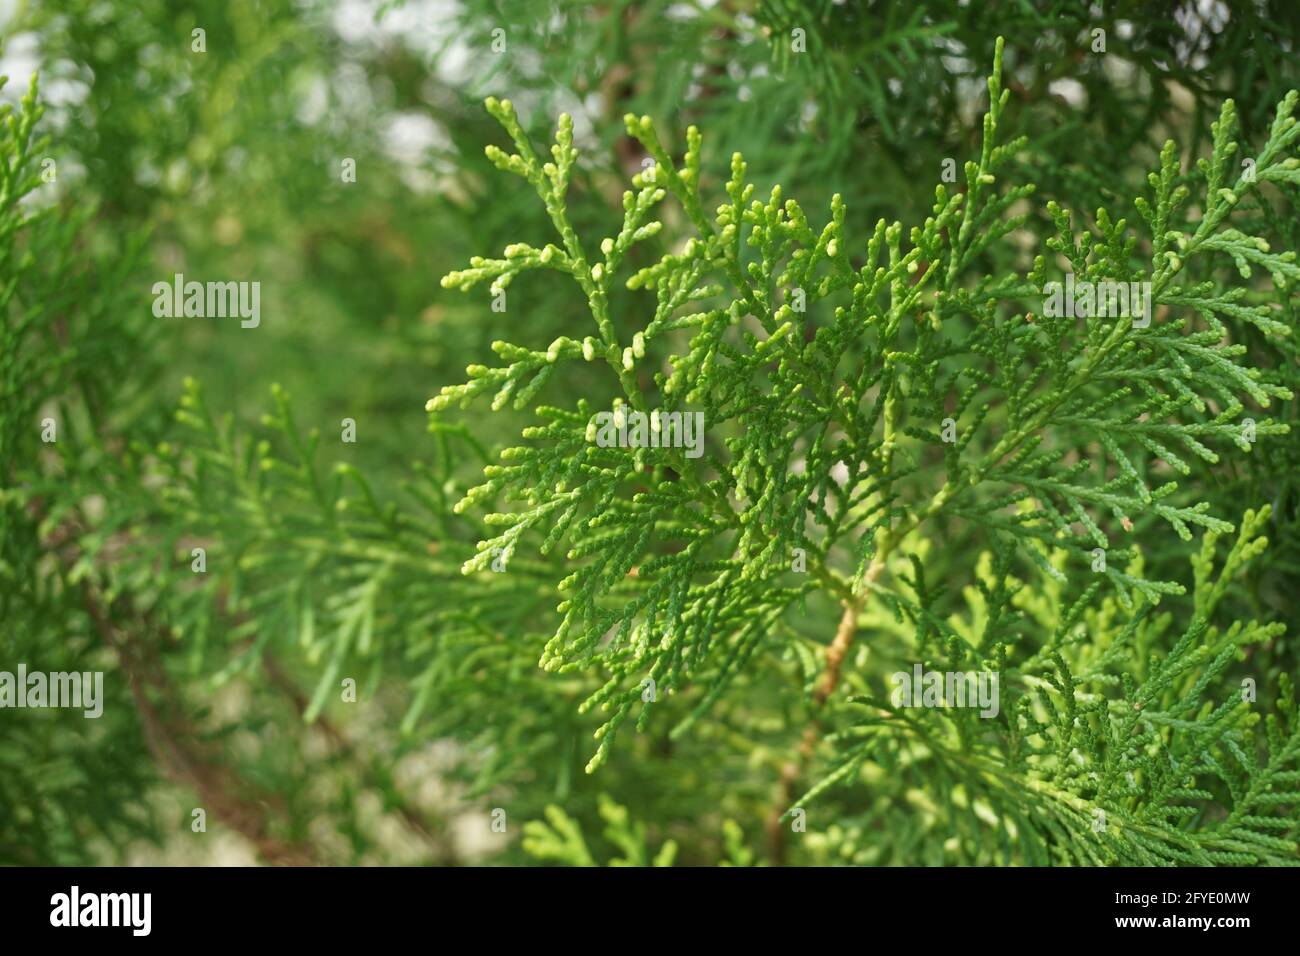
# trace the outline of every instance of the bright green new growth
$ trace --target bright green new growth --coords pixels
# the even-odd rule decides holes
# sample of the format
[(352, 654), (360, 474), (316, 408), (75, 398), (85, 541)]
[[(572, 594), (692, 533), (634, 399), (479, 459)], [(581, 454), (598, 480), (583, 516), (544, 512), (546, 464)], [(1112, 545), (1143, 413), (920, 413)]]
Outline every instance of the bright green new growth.
[[(1213, 154), (1185, 176), (1170, 142), (1136, 207), (1146, 231), (1102, 208), (1080, 234), (1069, 211), (1046, 204), (1056, 232), (1018, 275), (982, 275), (983, 254), (996, 243), (1025, 243), (1033, 186), (1001, 185), (998, 175), (1027, 140), (997, 141), (1004, 105), (999, 41), (979, 160), (966, 162), (964, 191), (937, 186), (932, 215), (911, 229), (881, 220), (864, 242), (845, 235), (839, 197), (821, 229), (778, 186), (760, 201), (736, 153), (722, 205), (707, 213), (700, 133), (691, 127), (680, 166), (659, 141), (649, 118), (626, 117), (627, 130), (655, 162), (623, 196), (624, 222), (591, 253), (568, 220), (565, 197), (576, 158), (571, 120), (561, 115), (550, 162), (533, 151), (508, 101), (487, 100), (516, 152), (489, 147), (488, 158), (535, 188), (561, 240), (538, 248), (520, 242), (443, 278), (444, 287), (505, 289), (520, 272), (547, 268), (570, 275), (587, 299), (595, 334), (557, 338), (545, 351), (494, 342), (501, 366), (470, 365), (466, 384), (442, 388), (430, 412), (491, 394), (493, 408), (529, 408), (564, 362), (604, 362), (631, 411), (703, 411), (708, 445), (698, 460), (669, 447), (603, 448), (592, 441), (592, 403), (536, 406), (540, 419), (454, 510), (505, 500), (463, 571), (472, 575), (531, 548), (566, 559), (556, 628), (540, 656), (543, 669), (563, 674), (599, 667), (608, 679), (579, 709), (607, 711), (588, 773), (608, 760), (617, 730), (633, 715), (644, 729), (668, 695), (690, 693), (694, 704), (674, 736), (711, 717), (762, 654), (796, 662), (831, 765), (801, 798), (787, 788), (780, 811), (812, 804), (830, 788), (894, 781), (874, 809), (819, 836), (813, 846), (829, 860), (943, 862), (939, 847), (977, 862), (988, 845), (1023, 863), (1294, 863), (1300, 734), (1290, 682), (1271, 688), (1272, 714), (1228, 676), (1248, 646), (1277, 638), (1281, 625), (1213, 619), (1235, 575), (1263, 549), (1267, 505), (1232, 522), (1183, 492), (1176, 478), (1288, 432), (1287, 426), (1249, 412), (1293, 395), (1252, 366), (1234, 337), (1250, 326), (1269, 338), (1290, 334), (1274, 304), (1214, 281), (1180, 280), (1190, 263), (1225, 255), (1245, 277), (1262, 267), (1284, 300), (1300, 274), (1294, 258), (1234, 225), (1262, 183), (1300, 185), (1294, 91), (1280, 103), (1267, 141), (1243, 170), (1230, 100), (1213, 127)], [(989, 670), (1001, 675), (1002, 707), (992, 720), (964, 710), (899, 708), (855, 671), (876, 654), (892, 669)], [(1078, 282), (1150, 282), (1153, 320), (1143, 328), (1130, 317), (1047, 317), (1038, 306), (1063, 261)], [(1203, 531), (1189, 622), (1156, 610), (1162, 596), (1187, 593), (1182, 583), (1146, 577), (1139, 542), (1190, 538)], [(642, 265), (637, 244), (661, 232), (654, 208), (671, 194), (695, 233), (655, 263)], [(592, 862), (580, 836), (559, 813), (530, 832), (532, 853), (576, 863)], [(972, 580), (927, 581), (926, 554), (953, 546), (981, 555)], [(622, 270), (626, 288), (654, 293), (653, 317), (612, 314), (609, 293)], [(798, 634), (789, 619), (831, 597), (843, 615), (826, 618), (824, 644)], [(934, 609), (947, 587), (964, 592), (967, 613), (945, 616)], [(1215, 542), (1235, 530), (1238, 538), (1216, 574)]]

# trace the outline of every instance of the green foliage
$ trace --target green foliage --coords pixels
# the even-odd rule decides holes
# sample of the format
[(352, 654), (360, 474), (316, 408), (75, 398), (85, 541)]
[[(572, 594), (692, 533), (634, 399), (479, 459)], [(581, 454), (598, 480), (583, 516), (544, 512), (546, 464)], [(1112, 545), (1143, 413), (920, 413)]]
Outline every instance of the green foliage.
[[(558, 807), (551, 806), (545, 811), (549, 824), (534, 820), (525, 824), (523, 845), (526, 852), (540, 860), (548, 860), (571, 866), (597, 866), (577, 824)], [(605, 837), (624, 854), (609, 861), (611, 866), (671, 866), (677, 851), (677, 845), (669, 839), (652, 857), (647, 845), (644, 826), (631, 821), (627, 810), (602, 794), (599, 806), (600, 815), (606, 822)]]
[[(879, 611), (880, 626), (917, 634), (908, 651), (942, 670), (967, 671), (992, 657), (1003, 678), (1002, 709), (989, 733), (972, 711), (912, 711), (873, 691), (849, 697), (849, 725), (833, 737), (840, 761), (797, 803), (807, 805), (870, 762), (874, 778), (899, 776), (906, 792), (918, 795), (920, 812), (880, 802), (839, 837), (842, 845), (861, 847), (856, 862), (901, 862), (931, 839), (934, 864), (949, 859), (981, 864), (1009, 856), (1031, 865), (1241, 865), (1294, 863), (1294, 819), (1278, 809), (1294, 803), (1300, 736), (1291, 681), (1282, 678), (1275, 710), (1262, 718), (1228, 674), (1250, 648), (1280, 636), (1283, 626), (1236, 621), (1224, 628), (1209, 623), (1233, 575), (1265, 549), (1258, 533), (1270, 515), (1246, 512), (1240, 533), (1217, 574), (1214, 566), (1215, 534), (1207, 533), (1196, 566), (1196, 616), (1185, 626), (1149, 603), (1130, 611), (1111, 598), (1092, 606), (1096, 585), (1070, 605), (1056, 586), (1036, 596), (995, 557), (984, 554), (964, 614), (935, 619), (916, 598), (887, 599), (894, 621)], [(1041, 632), (1052, 636), (1041, 644), (1024, 638)], [(883, 836), (864, 841), (878, 827)]]
[[(1172, 4), (1017, 4), (464, 2), (430, 25), (397, 1), (362, 25), (331, 4), (70, 2), (16, 11), (6, 34), (35, 36), (49, 114), (32, 93), (0, 115), (0, 669), (104, 670), (105, 716), (0, 709), (0, 863), (131, 860), (592, 865), (1286, 864), (1297, 861), (1300, 739), (1293, 690), (1300, 542), (1296, 313), (1300, 136), (1285, 66), (1300, 39), (1296, 10), (1271, 2), (1223, 12)], [(151, 316), (146, 291), (182, 270), (188, 278), (262, 279), (264, 321), (258, 329)], [(900, 704), (892, 679), (914, 669), (999, 676), (998, 712)], [(654, 412), (703, 416), (701, 449), (598, 442), (603, 412), (623, 421)], [(1076, 287), (1150, 282), (1150, 320), (1043, 308), (1067, 274)], [(409, 126), (433, 131), (415, 158), (393, 147)], [(194, 807), (207, 808), (211, 835), (190, 829)], [(356, 159), (357, 182), (339, 181), (340, 158)], [(193, 27), (206, 27), (208, 53), (190, 51)], [(336, 439), (343, 417), (356, 422), (356, 444)]]
[[(49, 671), (101, 670), (107, 656), (84, 625), (66, 631), (61, 625), (82, 602), (76, 572), (52, 579), (47, 570), (53, 536), (57, 547), (66, 513), (58, 502), (65, 489), (58, 478), (61, 445), (41, 443), (47, 424), (60, 431), (65, 442), (83, 432), (96, 413), (97, 390), (88, 387), (75, 402), (63, 393), (62, 381), (87, 382), (98, 369), (111, 372), (121, 362), (93, 348), (61, 349), (55, 344), (83, 334), (90, 324), (115, 315), (114, 294), (101, 291), (110, 273), (80, 262), (74, 240), (85, 215), (75, 216), (30, 201), (42, 182), (40, 159), (49, 142), (33, 135), (41, 112), (35, 78), (18, 108), (0, 104), (0, 310), (0, 582), (0, 618), (4, 631), (4, 669), (12, 672), (18, 662), (41, 660)], [(25, 863), (86, 864), (100, 852), (154, 826), (131, 797), (153, 778), (126, 687), (108, 685), (105, 724), (86, 734), (81, 711), (42, 711), (31, 719), (15, 719), (6, 711), (0, 743), (0, 859)], [(118, 328), (126, 344), (132, 341), (131, 327)]]
[[(712, 439), (708, 453), (693, 461), (670, 447), (600, 448), (589, 403), (536, 409), (545, 423), (522, 432), (533, 444), (508, 449), (456, 510), (501, 497), (518, 506), (485, 518), (503, 531), (483, 540), (464, 572), (483, 571), (491, 554), (512, 556), (527, 533), (542, 533), (542, 555), (565, 545), (574, 570), (558, 583), (562, 618), (539, 663), (558, 673), (599, 665), (608, 681), (581, 706), (608, 711), (588, 773), (605, 761), (617, 730), (635, 710), (642, 729), (658, 703), (646, 686), (669, 694), (699, 686), (698, 702), (674, 734), (706, 715), (758, 649), (775, 638), (777, 622), (820, 585), (856, 616), (873, 592), (916, 626), (916, 652), (949, 651), (948, 670), (1013, 666), (1017, 633), (1006, 576), (1015, 562), (1034, 569), (1039, 589), (1064, 584), (1100, 548), (1102, 574), (1132, 617), (1102, 644), (1117, 661), (1149, 610), (1181, 584), (1145, 577), (1136, 546), (1112, 548), (1105, 524), (1169, 526), (1185, 541), (1204, 527), (1207, 548), (1234, 525), (1181, 495), (1176, 480), (1155, 485), (1144, 475), (1154, 459), (1187, 475), (1183, 454), (1218, 462), (1212, 443), (1249, 449), (1256, 436), (1285, 435), (1289, 426), (1263, 418), (1246, 439), (1238, 419), (1248, 401), (1262, 408), (1293, 393), (1238, 362), (1246, 347), (1230, 343), (1229, 328), (1248, 324), (1271, 336), (1290, 331), (1268, 304), (1242, 307), (1243, 290), (1174, 284), (1193, 257), (1224, 254), (1247, 279), (1253, 262), (1286, 291), (1298, 276), (1295, 257), (1229, 225), (1231, 212), (1258, 183), (1296, 178), (1294, 91), (1282, 101), (1253, 175), (1226, 178), (1237, 147), (1230, 100), (1213, 126), (1213, 155), (1182, 183), (1172, 141), (1135, 206), (1150, 228), (1148, 255), (1140, 255), (1126, 222), (1099, 208), (1093, 229), (1076, 236), (1069, 213), (1049, 203), (1056, 233), (1044, 242), (1082, 282), (1145, 282), (1163, 320), (1142, 328), (1141, 316), (1041, 316), (1019, 311), (1044, 286), (1049, 260), (1040, 254), (1024, 276), (985, 276), (972, 269), (984, 249), (1026, 225), (1031, 185), (997, 190), (998, 174), (1026, 141), (996, 142), (1005, 103), (998, 44), (979, 160), (965, 163), (966, 192), (937, 188), (931, 217), (909, 231), (881, 219), (855, 263), (838, 196), (827, 225), (817, 230), (794, 199), (756, 200), (740, 154), (733, 155), (725, 201), (710, 218), (699, 189), (701, 134), (691, 127), (682, 164), (675, 165), (647, 118), (626, 117), (627, 130), (655, 161), (623, 196), (624, 224), (598, 243), (603, 258), (592, 263), (566, 214), (565, 197), (575, 157), (570, 119), (561, 116), (550, 163), (537, 157), (507, 100), (486, 103), (513, 141), (513, 155), (489, 145), (488, 158), (537, 190), (563, 246), (515, 244), (442, 280), (455, 289), (490, 281), (495, 295), (523, 270), (546, 268), (571, 276), (586, 298), (598, 336), (557, 338), (544, 352), (496, 342), (501, 367), (470, 366), (468, 384), (443, 388), (430, 411), (494, 392), (493, 407), (529, 405), (562, 361), (604, 361), (632, 411), (702, 409)], [(1296, 752), (1284, 722), (1277, 757), (1257, 768), (1250, 742), (1224, 737), (1234, 708), (1201, 709), (1200, 696), (1246, 642), (1275, 637), (1276, 626), (1233, 628), (1215, 647), (1199, 615), (1138, 684), (1128, 673), (1126, 714), (1112, 718), (1110, 699), (1089, 694), (1057, 647), (1075, 623), (1067, 616), (1016, 674), (1062, 695), (1013, 696), (996, 760), (964, 763), (966, 774), (1003, 774), (1013, 792), (1060, 799), (1078, 815), (1085, 796), (1137, 809), (1112, 812), (1120, 832), (1097, 849), (1075, 842), (1082, 862), (1274, 862), (1295, 846), (1253, 828), (1256, 795)], [(897, 548), (948, 518), (962, 521), (963, 545), (996, 552), (1001, 577), (990, 584), (987, 627), (963, 648), (954, 632), (926, 646), (934, 599), (914, 556), (913, 601), (879, 581)], [(607, 292), (630, 249), (662, 228), (648, 212), (671, 192), (696, 232), (678, 251), (632, 273), (625, 285), (656, 293), (652, 320), (616, 330)], [(1061, 838), (1069, 828), (1051, 805), (1036, 816), (999, 806), (993, 813), (1004, 853), (1050, 859), (1047, 841), (1016, 843), (1018, 830)], [(1243, 805), (1224, 834), (1175, 828), (1198, 813), (1175, 800), (1214, 798), (1194, 780), (1212, 771)], [(1208, 656), (1212, 659), (1188, 696), (1166, 701), (1167, 711), (1139, 713)], [(805, 798), (851, 776), (871, 750), (854, 749)], [(1222, 741), (1231, 751), (1180, 767), (1175, 758)], [(796, 583), (786, 566), (795, 548), (808, 555), (808, 583)], [(817, 326), (788, 302), (800, 293), (827, 315)], [(1195, 188), (1202, 213), (1193, 225), (1178, 213)], [(959, 737), (965, 751), (988, 735), (969, 721)], [(1174, 305), (1195, 312), (1205, 328), (1167, 316)], [(995, 411), (1003, 424), (994, 438), (983, 425)], [(1103, 673), (1097, 681), (1124, 685), (1123, 674)], [(941, 416), (960, 438), (937, 435)], [(1190, 745), (1164, 736), (1185, 726)]]

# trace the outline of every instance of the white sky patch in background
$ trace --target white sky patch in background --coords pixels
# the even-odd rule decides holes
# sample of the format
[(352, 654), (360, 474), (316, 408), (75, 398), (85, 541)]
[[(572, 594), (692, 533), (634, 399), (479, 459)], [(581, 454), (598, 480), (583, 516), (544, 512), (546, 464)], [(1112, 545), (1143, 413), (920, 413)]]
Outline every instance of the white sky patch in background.
[(422, 113), (408, 111), (388, 115), (383, 120), (382, 136), (385, 153), (403, 166), (401, 175), (404, 183), (415, 192), (430, 192), (437, 186), (434, 174), (435, 159), (431, 151), (448, 149), (451, 144), (447, 132), (430, 117)]
[[(16, 104), (27, 92), (32, 75), (40, 64), (40, 45), (38, 36), (33, 33), (22, 33), (7, 38), (0, 54), (0, 75), (8, 76), (8, 81), (0, 92), (0, 100)], [(7, 16), (0, 15), (0, 31), (4, 30), (13, 15), (12, 3), (0, 0), (11, 7)]]
[[(439, 80), (453, 88), (470, 80), (475, 52), (462, 37), (455, 18), (462, 6), (455, 0), (411, 0), (391, 9), (376, 20), (377, 0), (341, 0), (335, 8), (331, 26), (346, 44), (374, 49), (400, 45), (430, 65)], [(383, 152), (401, 167), (402, 181), (415, 192), (428, 192), (436, 187), (435, 173), (443, 166), (438, 157), (453, 148), (450, 134), (431, 117), (414, 109), (381, 116), (378, 122)], [(320, 82), (305, 91), (299, 114), (300, 119), (312, 125), (327, 119), (331, 91), (348, 113), (373, 112), (375, 107), (367, 76), (359, 65), (354, 62), (338, 69), (329, 86)]]
[(1052, 81), (1048, 88), (1050, 93), (1062, 97), (1073, 107), (1083, 107), (1086, 103), (1087, 99), (1085, 87), (1076, 80), (1069, 78), (1061, 78)]
[(455, 0), (410, 0), (389, 10), (377, 22), (376, 15), (380, 5), (375, 0), (339, 0), (331, 23), (339, 37), (346, 43), (362, 46), (377, 47), (399, 43), (426, 59), (443, 50), (435, 65), (441, 78), (450, 83), (466, 79), (471, 48), (454, 33), (457, 24), (455, 18), (462, 6)]
[(312, 76), (304, 84), (298, 94), (299, 98), (296, 117), (303, 125), (314, 126), (324, 121), (327, 115), (329, 100), (329, 86), (325, 79), (319, 76)]

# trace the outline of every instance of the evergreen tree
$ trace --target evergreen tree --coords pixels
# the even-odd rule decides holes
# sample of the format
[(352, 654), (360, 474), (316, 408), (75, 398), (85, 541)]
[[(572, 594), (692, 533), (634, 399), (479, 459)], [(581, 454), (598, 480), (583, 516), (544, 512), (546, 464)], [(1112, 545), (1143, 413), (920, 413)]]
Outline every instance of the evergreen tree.
[[(0, 862), (57, 863), (143, 859), (624, 865), (887, 864), (1272, 865), (1296, 862), (1300, 820), (1300, 723), (1292, 684), (1300, 495), (1295, 487), (1297, 95), (1286, 83), (1297, 36), (1294, 10), (1058, 5), (980, 11), (956, 4), (463, 4), (421, 49), (415, 9), (389, 3), (362, 40), (286, 3), (174, 17), (165, 6), (74, 3), (72, 16), (26, 11), (48, 77), (94, 75), (75, 111), (43, 121), (37, 86), (0, 117), (0, 671), (104, 672), (102, 718), (68, 708), (0, 709)], [(145, 292), (186, 279), (261, 280), (263, 322), (157, 315)], [(375, 116), (424, 116), (441, 136), (414, 162), (392, 151), (393, 127)], [(456, 43), (477, 51), (453, 77)]]

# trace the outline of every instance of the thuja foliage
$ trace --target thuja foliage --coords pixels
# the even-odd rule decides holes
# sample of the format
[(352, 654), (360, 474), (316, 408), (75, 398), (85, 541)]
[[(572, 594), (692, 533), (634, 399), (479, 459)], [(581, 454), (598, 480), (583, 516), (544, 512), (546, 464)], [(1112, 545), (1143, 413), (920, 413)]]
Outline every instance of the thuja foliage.
[[(1171, 141), (1130, 210), (1099, 208), (1087, 223), (1052, 200), (1045, 205), (1055, 227), (1020, 274), (980, 274), (981, 252), (1020, 234), (1035, 188), (998, 179), (1026, 139), (998, 135), (1006, 102), (998, 43), (979, 155), (964, 164), (964, 189), (936, 187), (932, 214), (916, 226), (881, 220), (867, 237), (848, 236), (838, 196), (822, 226), (777, 187), (759, 200), (737, 153), (717, 208), (704, 190), (700, 133), (691, 127), (679, 163), (659, 140), (650, 117), (627, 116), (626, 129), (655, 161), (623, 196), (624, 222), (605, 238), (579, 237), (566, 212), (566, 193), (576, 160), (571, 121), (562, 115), (548, 161), (533, 149), (508, 101), (487, 100), (515, 152), (488, 147), (489, 159), (534, 187), (556, 230), (558, 243), (517, 243), (442, 280), (451, 289), (488, 283), (497, 295), (524, 271), (548, 268), (579, 284), (593, 325), (536, 350), (497, 341), (498, 365), (470, 365), (468, 383), (443, 388), (430, 412), (490, 396), (494, 407), (533, 407), (539, 419), (456, 505), (457, 512), (500, 500), (466, 575), (529, 550), (564, 556), (557, 627), (540, 654), (540, 667), (558, 675), (597, 669), (608, 679), (578, 706), (606, 713), (587, 772), (600, 769), (626, 722), (645, 729), (670, 694), (693, 698), (671, 736), (711, 719), (758, 657), (785, 654), (802, 672), (819, 765), (787, 776), (805, 788), (779, 810), (809, 809), (833, 787), (877, 787), (890, 792), (840, 837), (872, 860), (946, 859), (1108, 863), (1273, 863), (1294, 861), (1300, 733), (1290, 681), (1277, 677), (1267, 706), (1224, 677), (1249, 646), (1279, 637), (1278, 625), (1214, 617), (1233, 576), (1263, 549), (1268, 507), (1224, 517), (1179, 484), (1196, 460), (1210, 465), (1288, 432), (1264, 412), (1292, 392), (1247, 362), (1234, 334), (1253, 328), (1268, 339), (1289, 333), (1274, 304), (1215, 277), (1198, 282), (1190, 267), (1223, 256), (1245, 277), (1264, 269), (1283, 298), (1300, 276), (1293, 251), (1275, 251), (1238, 213), (1265, 183), (1300, 184), (1294, 91), (1284, 98), (1250, 169), (1242, 172), (1231, 100), (1214, 123), (1212, 152), (1184, 174)], [(594, 402), (537, 403), (568, 362), (601, 362), (618, 385), (615, 414), (703, 411), (708, 449), (697, 458), (643, 437), (612, 448), (595, 441)], [(992, 721), (963, 710), (896, 708), (855, 665), (873, 660), (1003, 675), (1005, 705)], [(1079, 282), (1147, 283), (1156, 317), (1047, 315), (1036, 304), (1064, 268)], [(1157, 606), (1189, 589), (1146, 572), (1140, 542), (1172, 533), (1185, 542), (1201, 534), (1190, 613), (1179, 618)], [(674, 251), (636, 269), (636, 246), (662, 230), (654, 209), (671, 195), (688, 222)], [(926, 556), (952, 547), (983, 555), (973, 580), (928, 577)], [(808, 614), (817, 591), (843, 607), (811, 640), (787, 623)], [(641, 314), (613, 315), (608, 291), (616, 280), (654, 296)], [(917, 793), (921, 807), (899, 826), (898, 794)], [(963, 587), (969, 610), (945, 613), (944, 592)], [(1234, 531), (1238, 537), (1219, 566), (1216, 543)]]
[[(104, 668), (111, 658), (85, 620), (74, 561), (69, 560), (68, 578), (51, 578), (48, 563), (68, 555), (66, 535), (60, 533), (70, 489), (62, 477), (58, 443), (43, 444), (41, 434), (85, 437), (104, 397), (98, 377), (121, 376), (130, 348), (146, 342), (138, 326), (113, 323), (122, 298), (114, 290), (115, 270), (78, 255), (77, 237), (92, 209), (69, 211), (30, 202), (42, 182), (40, 160), (50, 142), (34, 133), (42, 113), (35, 79), (17, 107), (0, 105), (0, 298), (0, 575), (0, 624), (3, 628), (3, 669), (12, 673), (19, 661), (51, 671), (90, 671)], [(125, 685), (108, 683), (102, 723), (87, 735), (80, 711), (49, 711), (36, 721), (16, 719), (5, 710), (0, 755), (0, 860), (13, 863), (85, 863), (94, 861), (93, 841), (119, 843), (156, 830), (149, 813), (133, 798), (152, 776), (137, 716)], [(101, 321), (111, 321), (126, 352), (99, 348), (90, 330)], [(138, 241), (128, 236), (118, 267), (128, 269)], [(69, 399), (64, 387), (69, 380), (84, 383), (79, 401)], [(69, 341), (85, 341), (79, 349), (58, 346)]]
[[(2, 118), (0, 155), (0, 669), (106, 670), (104, 717), (0, 710), (0, 863), (129, 859), (144, 839), (207, 860), (216, 835), (233, 833), (266, 862), (500, 862), (575, 865), (1292, 863), (1296, 858), (1300, 769), (1292, 682), (1300, 488), (1295, 481), (1297, 104), (1278, 65), (1294, 47), (1293, 10), (1266, 3), (1179, 29), (1130, 5), (821, 4), (460, 4), (444, 40), (473, 44), (505, 20), (509, 54), (474, 58), (460, 87), (404, 46), (343, 44), (290, 4), (203, 5), (210, 54), (191, 55), (166, 4), (73, 3), (78, 15), (35, 9), (35, 24), (62, 75), (95, 77), (43, 143), (35, 94)], [(152, 320), (141, 294), (184, 262), (187, 275), (265, 276), (267, 319), (254, 338)], [(416, 103), (448, 131), (429, 164), (447, 175), (446, 196), (415, 195), (380, 149), (383, 111)], [(914, 669), (999, 675), (997, 712), (900, 704), (891, 677)], [(1149, 283), (1147, 315), (1077, 315), (1044, 306), (1067, 273), (1075, 289)], [(700, 450), (652, 440), (654, 412), (702, 417)], [(317, 174), (324, 155), (357, 156), (360, 180), (331, 190)], [(41, 159), (73, 152), (86, 178), (43, 183)], [(629, 447), (601, 442), (601, 412), (626, 420)], [(535, 145), (543, 125), (578, 101), (548, 151)], [(1089, 48), (1099, 26), (1130, 72)], [(316, 123), (304, 103), (319, 78), (329, 107)], [(360, 443), (337, 443), (340, 415), (356, 415)], [(370, 79), (359, 91), (336, 66), (343, 54)], [(1077, 82), (1090, 108), (1057, 93), (1059, 80)], [(995, 32), (1036, 39), (1004, 55)], [(206, 808), (211, 835), (192, 830), (192, 808)], [(289, 388), (261, 389), (271, 369)]]

